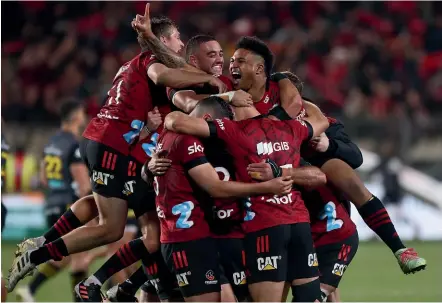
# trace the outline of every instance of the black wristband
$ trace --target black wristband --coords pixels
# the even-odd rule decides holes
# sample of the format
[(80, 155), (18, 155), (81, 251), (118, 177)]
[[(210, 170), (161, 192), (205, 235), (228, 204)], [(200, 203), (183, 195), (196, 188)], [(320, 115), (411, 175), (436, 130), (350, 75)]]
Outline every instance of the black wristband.
[(266, 159), (266, 163), (270, 164), (273, 174), (275, 178), (283, 176), (282, 175), (282, 168), (276, 164), (273, 160), (269, 159)]
[(270, 80), (276, 82), (278, 82), (285, 79), (288, 79), (288, 77), (282, 73), (278, 72), (277, 73), (273, 73), (270, 77)]

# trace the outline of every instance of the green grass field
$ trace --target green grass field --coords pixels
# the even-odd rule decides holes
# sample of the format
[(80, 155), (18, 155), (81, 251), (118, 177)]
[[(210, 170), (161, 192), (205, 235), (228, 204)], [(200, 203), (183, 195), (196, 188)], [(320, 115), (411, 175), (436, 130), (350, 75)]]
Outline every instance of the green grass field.
[[(413, 246), (421, 255), (427, 259), (428, 265), (427, 269), (413, 275), (405, 276), (400, 270), (394, 257), (384, 245), (378, 242), (361, 244), (354, 260), (346, 272), (340, 287), (343, 301), (407, 301), (440, 301), (442, 297), (442, 243), (433, 242), (429, 243), (417, 242), (407, 244)], [(37, 294), (37, 301), (62, 302), (72, 300), (68, 272), (62, 272), (55, 278), (51, 280), (42, 287)], [(6, 274), (11, 264), (15, 247), (13, 243), (8, 242), (2, 243), (1, 250), (1, 264), (2, 272)], [(16, 299), (14, 293), (8, 295), (8, 301), (13, 303)], [(93, 269), (97, 267), (102, 263), (98, 262), (94, 264)], [(19, 284), (27, 283), (29, 278)]]

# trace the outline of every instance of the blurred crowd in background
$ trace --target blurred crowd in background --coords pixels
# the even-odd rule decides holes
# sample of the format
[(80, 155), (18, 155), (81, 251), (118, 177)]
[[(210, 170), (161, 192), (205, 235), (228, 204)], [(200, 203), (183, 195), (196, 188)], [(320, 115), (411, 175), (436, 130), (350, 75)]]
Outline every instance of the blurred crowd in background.
[[(291, 70), (305, 81), (304, 95), (318, 103), (325, 112), (343, 120), (349, 133), (364, 146), (382, 153), (386, 149), (385, 156), (398, 155), (407, 163), (414, 164), (440, 178), (434, 167), (434, 161), (440, 162), (442, 115), (442, 2), (240, 2), (160, 2), (151, 2), (151, 16), (166, 15), (175, 21), (179, 27), (183, 41), (198, 33), (213, 34), (224, 48), (226, 69), (229, 56), (233, 54), (235, 42), (243, 35), (255, 35), (267, 42), (276, 55), (275, 70)], [(140, 50), (130, 23), (135, 14), (144, 12), (145, 2), (59, 2), (40, 1), (36, 2), (2, 2), (2, 117), (13, 133), (19, 124), (26, 137), (11, 135), (13, 147), (38, 153), (43, 143), (40, 134), (58, 124), (57, 112), (61, 103), (73, 98), (84, 103), (90, 115), (95, 115), (104, 101), (119, 66), (137, 54)], [(33, 132), (31, 137), (23, 129)]]

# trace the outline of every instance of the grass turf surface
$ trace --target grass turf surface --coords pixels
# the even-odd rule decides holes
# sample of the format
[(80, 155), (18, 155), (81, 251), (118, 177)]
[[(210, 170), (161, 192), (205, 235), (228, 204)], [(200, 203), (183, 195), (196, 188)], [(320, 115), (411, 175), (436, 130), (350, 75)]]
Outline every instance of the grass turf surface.
[[(428, 265), (426, 270), (407, 276), (402, 273), (393, 255), (386, 246), (379, 242), (361, 243), (355, 258), (346, 272), (340, 286), (342, 300), (347, 302), (366, 301), (403, 301), (440, 301), (442, 297), (442, 242), (413, 242), (407, 243), (410, 247), (414, 247), (422, 257), (426, 258)], [(55, 302), (72, 301), (70, 286), (69, 275), (67, 271), (63, 271), (40, 288), (36, 296), (36, 301)], [(8, 270), (12, 263), (16, 243), (2, 242), (1, 249), (1, 266), (3, 274), (7, 275)], [(15, 302), (17, 297), (13, 293), (8, 295), (7, 302)], [(92, 267), (90, 272), (99, 267), (103, 261), (97, 261)], [(28, 283), (31, 278), (27, 278), (20, 282), (18, 286)]]

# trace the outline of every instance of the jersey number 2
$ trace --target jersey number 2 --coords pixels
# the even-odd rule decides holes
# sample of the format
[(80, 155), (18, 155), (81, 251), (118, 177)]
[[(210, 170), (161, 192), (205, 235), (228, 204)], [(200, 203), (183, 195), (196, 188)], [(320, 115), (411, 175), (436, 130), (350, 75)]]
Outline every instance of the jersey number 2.
[(180, 215), (176, 223), (176, 227), (179, 228), (189, 228), (193, 226), (194, 222), (190, 220), (188, 220), (190, 217), (191, 213), (194, 208), (194, 204), (190, 201), (188, 201), (175, 205), (172, 209), (172, 213), (175, 215)]
[(341, 228), (344, 222), (340, 219), (336, 219), (336, 208), (335, 204), (331, 201), (325, 205), (325, 206), (323, 211), (321, 212), (320, 216), (320, 220), (327, 219), (326, 227), (326, 231), (328, 232)]

